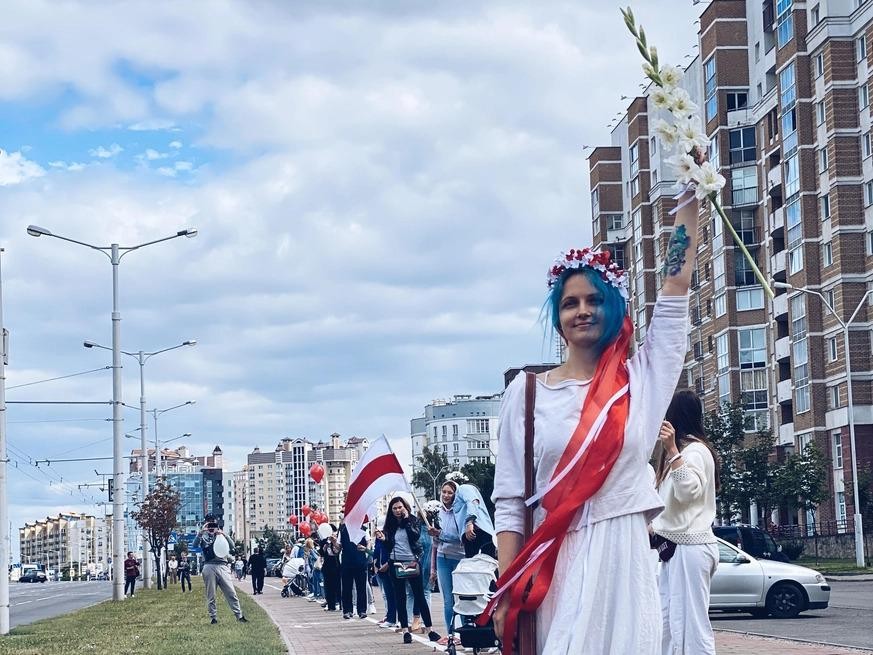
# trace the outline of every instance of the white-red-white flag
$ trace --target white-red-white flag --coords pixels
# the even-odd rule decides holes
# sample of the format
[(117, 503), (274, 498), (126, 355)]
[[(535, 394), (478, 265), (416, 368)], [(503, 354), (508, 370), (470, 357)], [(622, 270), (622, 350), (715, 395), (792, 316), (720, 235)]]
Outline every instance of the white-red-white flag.
[(356, 466), (351, 477), (347, 494), (344, 513), (344, 521), (352, 543), (358, 543), (366, 534), (362, 526), (372, 508), (380, 498), (396, 491), (412, 491), (404, 475), (403, 470), (386, 437), (383, 435), (373, 441)]

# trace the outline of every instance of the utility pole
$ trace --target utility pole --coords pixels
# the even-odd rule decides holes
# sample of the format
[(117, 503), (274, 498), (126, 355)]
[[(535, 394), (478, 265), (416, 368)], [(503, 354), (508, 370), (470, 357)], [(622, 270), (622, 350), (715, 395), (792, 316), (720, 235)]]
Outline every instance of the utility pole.
[[(0, 342), (2, 342), (2, 353), (0, 353), (0, 562), (2, 566), (0, 573), (0, 635), (8, 635), (10, 628), (9, 576), (8, 574), (10, 534), (7, 489), (7, 461), (6, 404), (5, 395), (6, 375), (5, 371), (8, 355), (8, 333), (3, 322), (2, 303), (2, 271), (0, 271)], [(0, 260), (5, 249), (0, 248)]]

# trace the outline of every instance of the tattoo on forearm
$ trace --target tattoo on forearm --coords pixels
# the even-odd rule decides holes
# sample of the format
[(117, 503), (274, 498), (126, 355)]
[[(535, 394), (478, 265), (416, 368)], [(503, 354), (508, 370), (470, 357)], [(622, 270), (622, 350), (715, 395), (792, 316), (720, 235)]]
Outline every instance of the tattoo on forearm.
[(690, 239), (684, 224), (680, 224), (674, 229), (667, 246), (666, 258), (664, 263), (663, 272), (665, 276), (676, 276), (680, 274), (682, 269), (686, 262), (686, 253), (690, 244)]

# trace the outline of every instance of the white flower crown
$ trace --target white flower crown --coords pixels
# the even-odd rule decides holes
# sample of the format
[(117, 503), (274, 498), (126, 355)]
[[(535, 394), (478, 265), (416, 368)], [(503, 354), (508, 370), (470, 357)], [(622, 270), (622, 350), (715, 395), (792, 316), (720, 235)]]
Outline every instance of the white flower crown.
[(627, 301), (629, 297), (628, 289), (629, 281), (627, 272), (620, 268), (611, 258), (610, 252), (587, 248), (580, 249), (572, 249), (566, 253), (561, 253), (555, 260), (549, 270), (548, 277), (548, 287), (551, 289), (562, 274), (569, 269), (590, 268), (598, 272), (603, 280), (618, 290), (620, 294)]

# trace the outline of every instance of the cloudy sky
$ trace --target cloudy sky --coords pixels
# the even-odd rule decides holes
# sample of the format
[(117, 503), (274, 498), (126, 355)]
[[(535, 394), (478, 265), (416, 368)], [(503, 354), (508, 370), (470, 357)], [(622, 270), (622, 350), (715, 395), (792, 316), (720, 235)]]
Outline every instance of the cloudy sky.
[[(254, 446), (272, 449), (280, 438), (387, 434), (403, 459), (409, 459), (409, 423), (433, 398), (498, 392), (507, 367), (551, 358), (538, 318), (547, 266), (559, 250), (591, 242), (585, 144), (609, 143), (608, 123), (640, 89), (639, 58), (614, 3), (591, 0), (483, 3), (404, 0), (305, 2), (216, 1), (193, 3), (4, 1), (0, 35), (0, 239), (3, 253), (4, 319), (12, 334), (7, 384), (12, 386), (107, 366), (110, 353), (81, 347), (85, 339), (110, 345), (111, 266), (101, 254), (54, 238), (26, 236), (28, 223), (95, 245), (134, 245), (196, 226), (200, 234), (134, 251), (120, 265), (123, 349), (149, 351), (197, 338), (199, 345), (155, 357), (146, 367), (148, 406), (162, 408), (195, 399), (197, 404), (165, 414), (158, 425), (163, 438), (191, 432), (187, 445), (200, 453), (220, 444), (235, 469)], [(12, 528), (60, 510), (93, 510), (74, 489), (112, 467), (105, 461), (34, 468), (27, 459), (111, 456), (110, 408), (105, 405), (9, 405), (10, 495)], [(645, 1), (634, 8), (665, 61), (685, 62), (697, 39), (691, 0)], [(105, 371), (9, 390), (8, 400), (109, 401), (111, 373)], [(125, 359), (124, 402), (138, 405), (138, 366)], [(137, 428), (138, 412), (126, 409), (125, 430)], [(88, 501), (102, 495), (86, 488)]]

